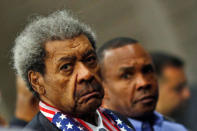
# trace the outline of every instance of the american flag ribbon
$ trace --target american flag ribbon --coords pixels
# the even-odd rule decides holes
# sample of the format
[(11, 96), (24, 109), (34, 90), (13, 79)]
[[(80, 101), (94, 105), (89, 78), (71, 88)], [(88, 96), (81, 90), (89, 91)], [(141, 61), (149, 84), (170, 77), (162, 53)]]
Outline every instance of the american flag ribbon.
[(39, 103), (40, 112), (51, 122), (54, 116), (57, 112), (61, 112), (58, 110), (54, 107), (48, 104), (41, 101)]
[(122, 121), (116, 116), (118, 115), (116, 115), (111, 111), (107, 109), (101, 108), (98, 109), (106, 116), (108, 116), (109, 120), (110, 118), (113, 123), (114, 121), (116, 126), (117, 125), (120, 130), (123, 131), (134, 131), (134, 130)]
[[(41, 113), (52, 123), (58, 128), (63, 131), (93, 131), (86, 123), (86, 122), (78, 118), (74, 118), (68, 115), (69, 114), (64, 114), (62, 113), (54, 107), (51, 106), (41, 101), (40, 101), (39, 105)], [(99, 108), (98, 111), (100, 114), (101, 115), (104, 126), (110, 131), (134, 131), (122, 121), (112, 112), (108, 110), (102, 109), (104, 108)]]

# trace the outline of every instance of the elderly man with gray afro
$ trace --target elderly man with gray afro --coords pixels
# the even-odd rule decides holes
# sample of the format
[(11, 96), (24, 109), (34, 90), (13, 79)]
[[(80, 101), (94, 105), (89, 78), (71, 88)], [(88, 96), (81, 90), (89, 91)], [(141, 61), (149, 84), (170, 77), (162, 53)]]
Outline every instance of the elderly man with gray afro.
[(132, 126), (128, 121), (128, 120), (119, 114), (99, 107), (101, 105), (104, 94), (104, 92), (99, 75), (99, 66), (96, 53), (95, 52), (95, 35), (91, 28), (74, 17), (65, 10), (57, 11), (45, 17), (38, 17), (28, 24), (15, 40), (15, 44), (12, 51), (13, 53), (13, 61), (17, 74), (23, 78), (27, 84), (27, 86), (39, 99), (39, 112), (25, 128), (26, 129), (30, 129), (42, 131), (54, 131), (59, 130), (68, 131), (72, 130), (77, 131), (108, 131), (106, 130), (114, 131), (125, 130), (130, 131), (134, 130)]

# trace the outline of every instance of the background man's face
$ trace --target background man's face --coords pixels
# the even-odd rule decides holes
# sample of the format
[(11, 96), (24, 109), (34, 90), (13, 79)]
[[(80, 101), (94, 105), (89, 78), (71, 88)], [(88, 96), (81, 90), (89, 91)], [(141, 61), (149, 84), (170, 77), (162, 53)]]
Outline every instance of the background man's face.
[(17, 76), (16, 79), (16, 88), (17, 92), (16, 97), (17, 95), (16, 104), (15, 115), (16, 117), (22, 119), (20, 120), (24, 120), (28, 122), (31, 121), (34, 116), (38, 113), (39, 109), (39, 101), (32, 93), (27, 87), (25, 82), (21, 77)]
[(166, 115), (168, 115), (177, 109), (184, 105), (185, 102), (189, 99), (190, 95), (189, 89), (187, 85), (187, 81), (186, 76), (184, 72), (184, 69), (180, 67), (167, 66), (163, 69), (161, 78), (159, 84), (160, 89), (159, 90), (159, 95), (160, 93), (158, 104), (158, 111), (160, 111)]
[(46, 53), (47, 53), (45, 61), (45, 73), (43, 77), (42, 83), (46, 91), (45, 95), (40, 97), (42, 98), (48, 103), (62, 111), (69, 114), (80, 115), (88, 112), (89, 111), (95, 111), (100, 105), (104, 94), (103, 91), (100, 80), (97, 74), (99, 69), (97, 62), (97, 57), (93, 48), (87, 37), (84, 35), (80, 35), (80, 36), (62, 41), (55, 41), (47, 42), (45, 46)]
[(102, 70), (104, 81), (103, 79), (103, 83), (106, 93), (105, 97), (106, 101), (106, 104), (104, 100), (104, 105), (108, 108), (119, 112), (126, 116), (135, 117), (140, 117), (148, 114), (152, 112), (155, 108), (156, 102), (157, 102), (158, 92), (157, 80), (154, 71), (151, 59), (145, 50), (138, 44), (134, 44), (132, 45), (128, 45), (118, 48), (107, 50), (104, 57), (103, 64), (103, 70)]

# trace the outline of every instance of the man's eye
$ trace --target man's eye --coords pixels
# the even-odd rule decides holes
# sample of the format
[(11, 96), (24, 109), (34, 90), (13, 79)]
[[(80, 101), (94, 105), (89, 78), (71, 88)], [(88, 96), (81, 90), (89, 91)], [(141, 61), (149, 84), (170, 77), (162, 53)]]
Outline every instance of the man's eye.
[(154, 72), (153, 71), (153, 69), (148, 69), (143, 72), (148, 73)]
[(85, 61), (87, 61), (85, 62), (91, 65), (92, 64), (96, 64), (97, 63), (96, 59), (97, 60), (95, 56), (90, 56), (92, 57), (88, 57)]
[(71, 70), (72, 69), (72, 65), (70, 64), (64, 64), (64, 65), (60, 67), (60, 70)]
[(130, 78), (131, 76), (131, 74), (129, 73), (125, 73), (121, 75), (121, 78), (126, 79)]
[(148, 66), (146, 67), (142, 70), (144, 74), (150, 73), (154, 72), (154, 70), (152, 66)]
[(187, 87), (185, 83), (182, 83), (178, 85), (173, 89), (178, 93), (179, 93), (183, 91), (183, 89)]

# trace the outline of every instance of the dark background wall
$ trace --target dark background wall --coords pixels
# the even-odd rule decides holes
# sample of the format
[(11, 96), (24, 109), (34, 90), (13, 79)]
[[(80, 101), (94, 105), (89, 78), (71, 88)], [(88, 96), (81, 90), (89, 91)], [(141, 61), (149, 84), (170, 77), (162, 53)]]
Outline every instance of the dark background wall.
[(48, 13), (58, 9), (70, 9), (86, 23), (90, 24), (95, 30), (98, 36), (98, 46), (110, 39), (117, 36), (126, 36), (133, 37), (141, 41), (144, 47), (150, 50), (159, 50), (168, 52), (179, 56), (183, 58), (187, 64), (186, 70), (189, 82), (196, 86), (197, 76), (196, 78), (197, 72), (196, 68), (197, 66), (196, 54), (197, 44), (196, 45), (197, 37), (197, 0), (118, 0), (57, 0), (59, 1), (51, 0), (1, 0), (0, 3), (0, 63), (1, 66), (0, 71), (0, 88), (2, 96), (2, 99), (0, 103), (0, 114), (2, 114), (9, 120), (13, 114), (15, 97), (15, 78), (13, 70), (11, 70), (10, 59), (10, 50), (17, 35), (24, 27), (30, 18), (38, 14), (47, 15)]

